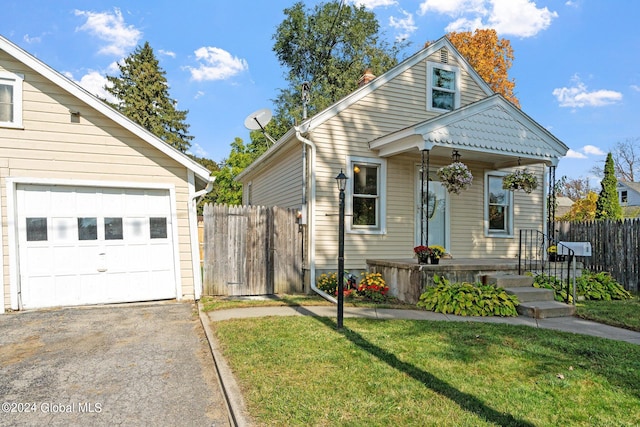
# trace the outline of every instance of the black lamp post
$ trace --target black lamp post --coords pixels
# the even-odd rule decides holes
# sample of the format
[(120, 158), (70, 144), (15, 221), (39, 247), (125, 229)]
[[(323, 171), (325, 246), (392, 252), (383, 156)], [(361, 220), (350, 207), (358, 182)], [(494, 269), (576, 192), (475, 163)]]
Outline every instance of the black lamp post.
[(339, 191), (339, 240), (338, 263), (338, 283), (337, 322), (337, 329), (341, 329), (343, 326), (343, 312), (344, 290), (344, 237), (345, 215), (345, 194), (346, 182), (348, 178), (342, 171), (335, 177)]

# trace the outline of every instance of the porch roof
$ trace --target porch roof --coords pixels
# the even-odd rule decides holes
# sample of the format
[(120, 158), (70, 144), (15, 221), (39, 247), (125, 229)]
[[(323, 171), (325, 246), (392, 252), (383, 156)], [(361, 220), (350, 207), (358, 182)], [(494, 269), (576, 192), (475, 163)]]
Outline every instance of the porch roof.
[(567, 153), (568, 147), (536, 122), (497, 93), (492, 96), (458, 109), (383, 136), (369, 142), (370, 149), (377, 150), (380, 157), (388, 157), (407, 152), (427, 150), (437, 156), (449, 156), (453, 149), (458, 150), (466, 161), (477, 161), (491, 164), (497, 168), (507, 167), (519, 164), (530, 164), (543, 162), (548, 165), (557, 165), (559, 159)]

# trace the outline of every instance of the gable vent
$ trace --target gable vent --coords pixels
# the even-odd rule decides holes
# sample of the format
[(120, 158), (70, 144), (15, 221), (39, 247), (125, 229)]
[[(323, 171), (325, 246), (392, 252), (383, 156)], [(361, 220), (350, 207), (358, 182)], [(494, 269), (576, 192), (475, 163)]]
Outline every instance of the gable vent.
[(444, 48), (443, 47), (440, 51), (440, 61), (445, 64), (448, 63), (448, 51)]

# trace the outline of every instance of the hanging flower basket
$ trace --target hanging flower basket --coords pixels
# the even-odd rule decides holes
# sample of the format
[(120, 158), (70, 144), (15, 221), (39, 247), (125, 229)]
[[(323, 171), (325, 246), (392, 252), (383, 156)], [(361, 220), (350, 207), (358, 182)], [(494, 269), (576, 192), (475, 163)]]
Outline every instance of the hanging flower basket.
[(517, 170), (514, 172), (503, 177), (503, 183), (502, 188), (508, 190), (516, 191), (517, 190), (522, 190), (526, 192), (526, 193), (530, 193), (537, 188), (538, 182), (536, 176), (530, 173), (525, 169), (523, 170)]
[(461, 162), (455, 162), (451, 164), (440, 168), (437, 173), (441, 182), (446, 188), (448, 192), (458, 194), (472, 183), (473, 177), (467, 166)]

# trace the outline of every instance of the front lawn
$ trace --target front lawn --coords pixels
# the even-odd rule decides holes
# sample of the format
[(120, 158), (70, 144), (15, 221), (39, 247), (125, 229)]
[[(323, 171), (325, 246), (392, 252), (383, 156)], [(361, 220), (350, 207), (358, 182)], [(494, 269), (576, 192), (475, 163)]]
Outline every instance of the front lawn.
[(636, 295), (634, 298), (625, 300), (595, 301), (588, 300), (579, 302), (576, 306), (576, 315), (582, 318), (610, 325), (640, 332), (640, 298)]
[(521, 326), (465, 322), (440, 322), (393, 320), (386, 321), (351, 318), (344, 319), (344, 329), (338, 332), (333, 319), (306, 317), (269, 317), (211, 323), (224, 353), (239, 381), (250, 413), (259, 425), (369, 426), (414, 425), (463, 426), (509, 425), (514, 426), (539, 426), (556, 425), (577, 426), (640, 425), (640, 345)]

